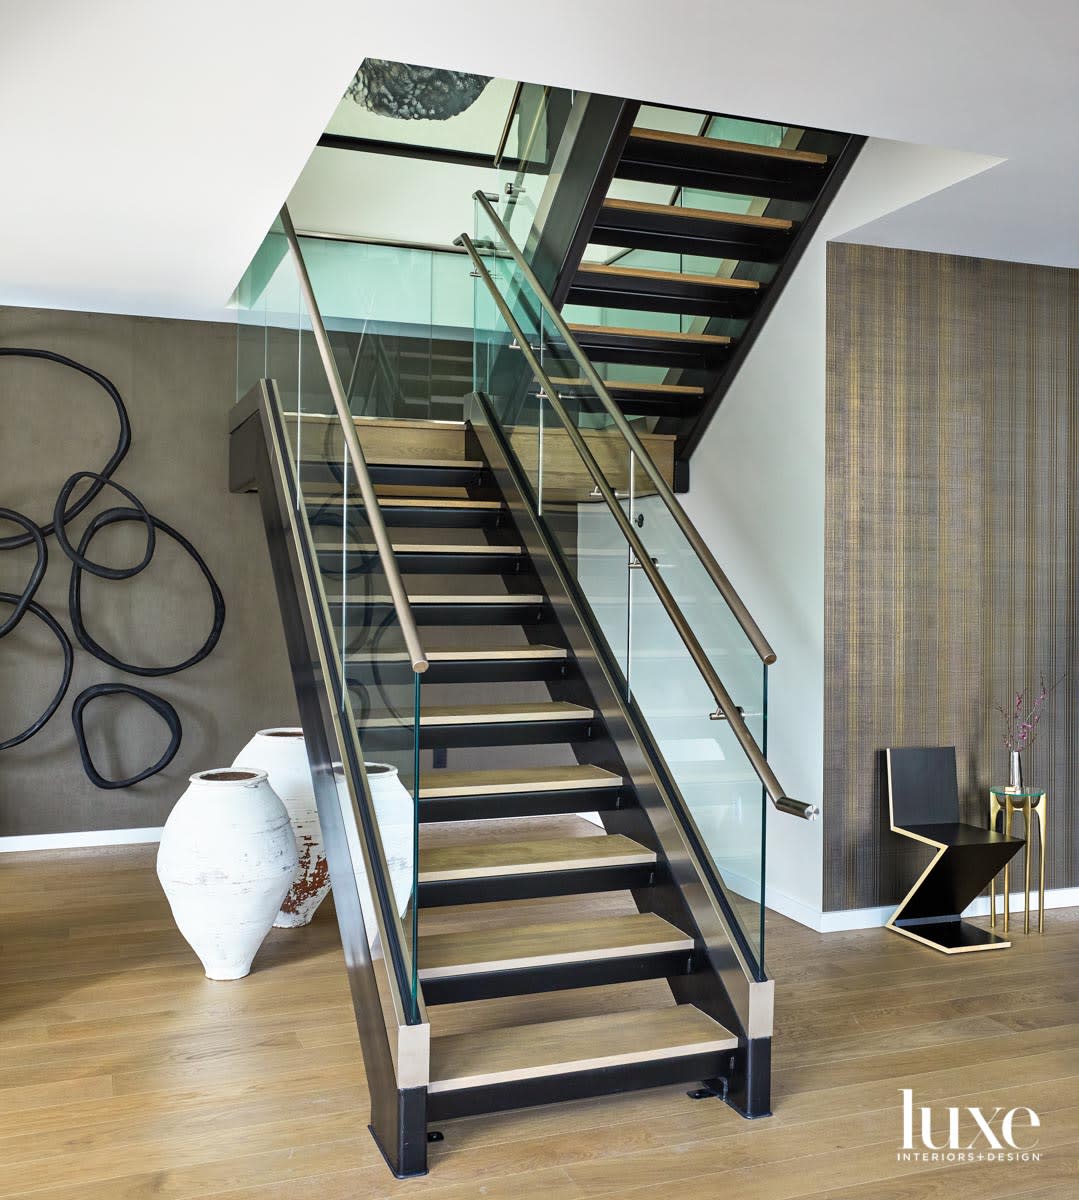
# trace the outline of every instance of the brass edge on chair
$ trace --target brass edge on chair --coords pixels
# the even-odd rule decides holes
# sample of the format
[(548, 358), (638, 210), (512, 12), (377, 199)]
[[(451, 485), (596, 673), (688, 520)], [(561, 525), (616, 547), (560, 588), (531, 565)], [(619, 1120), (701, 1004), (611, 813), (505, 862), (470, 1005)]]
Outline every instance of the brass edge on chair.
[[(478, 191), (473, 195), (498, 232), (511, 256), (533, 290), (559, 336), (565, 342), (617, 428), (641, 463), (674, 520), (688, 541), (745, 634), (765, 664), (775, 663), (776, 654), (731, 583), (681, 506), (631, 426), (613, 400), (590, 359), (584, 354), (568, 326), (542, 286), (485, 194)], [(461, 237), (455, 241), (464, 245)]]
[(280, 217), (293, 259), (315, 338), (340, 423), (345, 446), (363, 498), (365, 509), (401, 628), (411, 658), (413, 670), (419, 674), (427, 670), (428, 663), (370, 477), (349, 406), (294, 227), (286, 205), (280, 210)]
[(816, 807), (787, 797), (774, 773), (749, 730), (741, 713), (724, 686), (622, 506), (617, 501), (602, 471), (583, 437), (564, 409), (556, 391), (535, 354), (505, 299), (498, 290), (472, 240), (466, 233), (459, 239), (468, 252), (479, 275), (490, 291), (493, 299), (552, 408), (565, 428), (568, 438), (584, 463), (634, 554), (746, 756), (762, 783), (773, 804), (780, 811), (810, 820), (818, 814)]

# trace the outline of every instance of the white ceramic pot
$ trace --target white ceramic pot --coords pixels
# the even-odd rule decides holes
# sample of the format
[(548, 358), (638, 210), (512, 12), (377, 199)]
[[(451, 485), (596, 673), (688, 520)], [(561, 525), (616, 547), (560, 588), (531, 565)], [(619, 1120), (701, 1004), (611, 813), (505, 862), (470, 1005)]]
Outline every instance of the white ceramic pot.
[(330, 879), (302, 727), (284, 727), (258, 731), (237, 756), (233, 765), (266, 771), (271, 786), (283, 802), (290, 818), (296, 839), (299, 864), (293, 883), (274, 922), (275, 927), (290, 928), (308, 925), (330, 889)]
[(286, 808), (270, 786), (264, 771), (224, 768), (197, 773), (166, 821), (157, 858), (157, 872), (179, 930), (201, 959), (208, 979), (236, 980), (248, 975), (253, 960), (291, 886), (299, 859)]
[[(398, 915), (404, 915), (412, 894), (414, 867), (414, 800), (400, 780), (397, 768), (389, 764), (368, 762), (365, 767), (374, 805), (376, 818), (390, 875), (390, 883)], [(362, 864), (364, 860), (351, 810), (351, 803), (341, 764), (335, 764), (338, 792), (353, 863), (357, 864), (358, 890), (369, 943), (373, 946), (376, 941), (378, 927)]]

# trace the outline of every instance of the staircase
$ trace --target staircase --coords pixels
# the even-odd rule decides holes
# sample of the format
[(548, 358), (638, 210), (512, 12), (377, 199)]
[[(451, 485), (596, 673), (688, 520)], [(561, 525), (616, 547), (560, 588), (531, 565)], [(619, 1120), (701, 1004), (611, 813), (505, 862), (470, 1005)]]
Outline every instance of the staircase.
[[(395, 1175), (423, 1174), (429, 1139), (453, 1138), (453, 1118), (676, 1083), (753, 1118), (769, 1114), (773, 987), (764, 967), (763, 849), (766, 807), (809, 820), (817, 810), (786, 795), (765, 757), (766, 669), (776, 656), (673, 495), (680, 462), (810, 228), (812, 209), (835, 183), (843, 157), (815, 146), (812, 131), (783, 132), (795, 144), (767, 147), (711, 136), (652, 129), (624, 120), (613, 171), (594, 173), (572, 243), (619, 247), (617, 262), (569, 253), (550, 293), (486, 196), (479, 194), (477, 236), (460, 236), (478, 289), (474, 376), (452, 337), (425, 358), (421, 338), (374, 341), (338, 328), (331, 341), (287, 210), (281, 220), (305, 320), (264, 324), (259, 364), (306, 361), (293, 394), (270, 377), (252, 379), (231, 416), (230, 486), (259, 495), (312, 771), (371, 1098), (371, 1130)], [(615, 194), (618, 181), (687, 188), (768, 190), (768, 199), (741, 213)], [(312, 335), (325, 379), (310, 369)], [(640, 257), (673, 253), (674, 268)]]

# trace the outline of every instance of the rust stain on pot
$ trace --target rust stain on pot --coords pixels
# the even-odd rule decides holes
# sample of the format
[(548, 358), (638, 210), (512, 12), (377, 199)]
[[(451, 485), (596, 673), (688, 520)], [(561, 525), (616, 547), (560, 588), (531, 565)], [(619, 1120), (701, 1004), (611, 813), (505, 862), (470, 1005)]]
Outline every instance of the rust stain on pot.
[(305, 834), (302, 838), (303, 844), (299, 862), (298, 874), (289, 892), (281, 906), (281, 910), (286, 913), (295, 913), (304, 901), (316, 895), (329, 882), (328, 863), (324, 856), (318, 855), (312, 868), (312, 855), (314, 839)]

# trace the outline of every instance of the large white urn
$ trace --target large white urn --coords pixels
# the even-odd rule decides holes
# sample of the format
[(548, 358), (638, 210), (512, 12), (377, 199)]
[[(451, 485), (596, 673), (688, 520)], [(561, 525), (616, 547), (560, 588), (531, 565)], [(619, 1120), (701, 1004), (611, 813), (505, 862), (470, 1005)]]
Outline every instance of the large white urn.
[(201, 772), (190, 777), (190, 786), (176, 804), (165, 824), (157, 858), (157, 872), (178, 928), (199, 957), (209, 979), (230, 980), (245, 977), (292, 883), (299, 859), (286, 807), (270, 786), (264, 770), (225, 768)]
[(291, 887), (274, 922), (275, 927), (292, 928), (307, 925), (330, 890), (331, 884), (303, 732), (298, 726), (259, 730), (235, 758), (234, 765), (265, 771), (274, 790), (282, 800), (289, 815), (297, 843), (298, 867)]
[[(374, 806), (374, 814), (389, 872), (390, 884), (397, 914), (401, 917), (405, 913), (412, 895), (415, 866), (414, 800), (406, 787), (401, 783), (397, 768), (385, 763), (365, 762), (365, 770)], [(351, 809), (351, 800), (341, 764), (335, 764), (334, 768), (346, 837), (355, 869), (362, 912), (369, 943), (374, 946), (377, 936), (378, 926), (364, 867), (364, 859)]]

